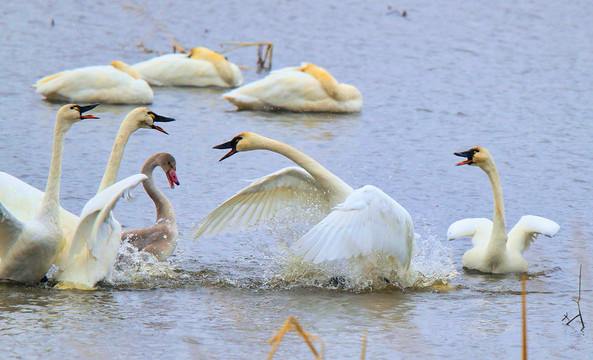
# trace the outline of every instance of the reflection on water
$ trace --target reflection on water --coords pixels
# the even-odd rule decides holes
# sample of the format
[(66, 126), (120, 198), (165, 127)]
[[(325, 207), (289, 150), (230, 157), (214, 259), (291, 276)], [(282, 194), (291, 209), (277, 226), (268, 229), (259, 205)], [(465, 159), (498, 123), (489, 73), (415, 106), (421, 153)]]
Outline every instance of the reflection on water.
[[(368, 330), (367, 358), (516, 358), (521, 352), (521, 303), (519, 275), (493, 276), (462, 270), (461, 257), (470, 246), (470, 239), (445, 242), (448, 224), (466, 217), (492, 216), (491, 190), (485, 177), (455, 167), (452, 152), (478, 145), (486, 146), (496, 159), (505, 196), (508, 224), (529, 213), (557, 221), (562, 227), (555, 239), (539, 238), (524, 255), (529, 263), (527, 306), (529, 353), (532, 358), (584, 358), (593, 345), (592, 337), (560, 322), (565, 313), (575, 313), (579, 264), (583, 264), (581, 307), (584, 315), (593, 313), (590, 235), (593, 231), (590, 191), (593, 174), (591, 141), (591, 74), (593, 6), (591, 2), (467, 2), (455, 3), (415, 2), (405, 18), (392, 15), (387, 4), (379, 2), (347, 2), (331, 5), (307, 0), (269, 5), (258, 1), (230, 2), (134, 2), (160, 21), (184, 47), (204, 46), (216, 49), (221, 41), (274, 41), (274, 67), (278, 69), (308, 61), (327, 68), (341, 82), (357, 85), (365, 99), (361, 114), (344, 115), (238, 112), (222, 98), (225, 89), (157, 88), (151, 110), (178, 120), (165, 127), (171, 135), (139, 130), (129, 139), (118, 177), (136, 174), (150, 154), (165, 151), (175, 155), (182, 186), (170, 191), (163, 176), (154, 177), (174, 206), (181, 237), (171, 262), (159, 263), (141, 253), (128, 252), (114, 271), (112, 280), (101, 284), (97, 291), (57, 291), (49, 284), (27, 286), (0, 281), (0, 351), (8, 358), (127, 358), (226, 359), (265, 358), (269, 349), (267, 341), (288, 315), (296, 316), (305, 329), (325, 340), (327, 358), (359, 358), (364, 328)], [(220, 152), (210, 148), (244, 131), (252, 131), (286, 142), (309, 154), (354, 188), (369, 184), (379, 187), (410, 211), (420, 236), (409, 273), (401, 279), (385, 259), (368, 262), (345, 262), (310, 268), (285, 251), (309, 226), (292, 224), (292, 230), (274, 228), (192, 241), (190, 228), (212, 209), (247, 185), (241, 180), (258, 178), (292, 164), (285, 157), (261, 151), (237, 155), (219, 164)], [(115, 2), (66, 2), (1, 2), (0, 71), (1, 168), (42, 190), (47, 179), (54, 121), (59, 104), (44, 101), (28, 86), (41, 77), (66, 69), (121, 60), (131, 64), (154, 56), (143, 52), (138, 44), (160, 51), (170, 50), (170, 42), (148, 16), (139, 16)], [(76, 213), (96, 192), (121, 121), (134, 106), (101, 105), (96, 113), (101, 119), (69, 130), (65, 145), (61, 197), (61, 206)], [(114, 214), (125, 228), (138, 228), (154, 222), (153, 202), (139, 189), (133, 202), (119, 201)], [(304, 344), (291, 335), (280, 345), (277, 358), (309, 359)], [(224, 54), (237, 64), (254, 65), (256, 50), (247, 48)], [(266, 76), (245, 69), (246, 83)]]

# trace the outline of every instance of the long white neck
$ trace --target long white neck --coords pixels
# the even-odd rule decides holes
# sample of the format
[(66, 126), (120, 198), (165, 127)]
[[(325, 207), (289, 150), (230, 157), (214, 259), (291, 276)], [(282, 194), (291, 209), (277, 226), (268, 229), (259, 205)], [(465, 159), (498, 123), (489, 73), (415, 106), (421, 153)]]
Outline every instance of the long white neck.
[(125, 147), (131, 135), (138, 127), (131, 126), (128, 122), (128, 116), (122, 123), (117, 134), (107, 165), (106, 169), (98, 190), (99, 192), (112, 185), (116, 182), (121, 160), (122, 160)]
[(499, 178), (499, 175), (493, 160), (482, 169), (487, 173), (487, 174), (491, 183), (494, 200), (494, 207), (493, 226), (491, 236), (488, 245), (489, 249), (502, 251), (505, 248), (507, 240), (507, 236), (505, 218), (504, 203), (502, 189)]
[(288, 145), (278, 141), (266, 138), (262, 138), (266, 140), (261, 141), (261, 148), (278, 153), (288, 158), (303, 168), (322, 186), (335, 201), (342, 202), (354, 189), (338, 177), (326, 169), (313, 159), (300, 151)]
[(143, 186), (146, 192), (153, 201), (155, 205), (156, 209), (156, 220), (157, 222), (162, 219), (165, 219), (171, 222), (175, 221), (175, 217), (174, 212), (172, 205), (166, 196), (156, 186), (154, 182), (152, 174), (154, 169), (157, 165), (153, 162), (145, 163), (142, 169), (142, 173), (149, 177), (143, 181)]
[(37, 215), (40, 218), (51, 221), (56, 224), (59, 223), (59, 208), (60, 186), (61, 168), (63, 156), (63, 147), (66, 133), (69, 127), (61, 127), (57, 121), (54, 132), (52, 156), (49, 174), (45, 191), (39, 211)]

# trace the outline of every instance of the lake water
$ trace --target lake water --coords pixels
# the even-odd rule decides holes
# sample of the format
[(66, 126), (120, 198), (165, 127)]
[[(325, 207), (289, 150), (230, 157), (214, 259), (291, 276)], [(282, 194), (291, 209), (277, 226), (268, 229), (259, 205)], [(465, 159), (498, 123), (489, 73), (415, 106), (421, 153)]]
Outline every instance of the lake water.
[[(171, 191), (159, 169), (154, 172), (156, 180), (175, 207), (180, 233), (179, 246), (168, 265), (138, 259), (137, 265), (120, 265), (111, 280), (92, 292), (60, 291), (47, 287), (0, 283), (0, 352), (7, 358), (81, 358), (262, 359), (270, 351), (268, 340), (288, 316), (296, 316), (305, 330), (325, 340), (326, 359), (359, 359), (364, 329), (368, 331), (367, 359), (442, 358), (517, 359), (521, 353), (521, 284), (519, 275), (494, 276), (465, 271), (460, 258), (471, 246), (469, 238), (446, 242), (447, 226), (464, 217), (492, 217), (492, 194), (486, 175), (476, 168), (453, 166), (460, 160), (451, 153), (479, 145), (489, 148), (497, 163), (505, 196), (508, 228), (526, 213), (558, 221), (562, 228), (554, 239), (542, 237), (524, 254), (530, 266), (527, 283), (528, 351), (533, 359), (584, 359), (592, 356), (593, 216), (592, 204), (593, 152), (593, 1), (499, 1), (331, 2), (285, 1), (141, 1), (130, 3), (147, 11), (144, 16), (113, 1), (3, 1), (0, 5), (0, 149), (1, 169), (43, 190), (48, 173), (55, 114), (60, 105), (44, 101), (29, 86), (43, 76), (67, 69), (122, 60), (131, 64), (157, 55), (145, 53), (139, 45), (161, 52), (170, 52), (171, 43), (155, 22), (159, 21), (186, 49), (201, 45), (217, 50), (220, 42), (263, 41), (274, 42), (274, 70), (308, 61), (326, 68), (339, 81), (357, 86), (365, 97), (361, 114), (337, 115), (237, 112), (221, 98), (221, 89), (156, 88), (151, 111), (178, 119), (163, 126), (171, 136), (141, 129), (130, 138), (119, 173), (119, 179), (137, 173), (150, 155), (164, 151), (174, 154), (181, 186)], [(331, 264), (313, 276), (294, 263), (284, 248), (308, 228), (302, 224), (271, 224), (267, 230), (191, 240), (191, 227), (207, 213), (247, 184), (242, 180), (258, 178), (292, 163), (275, 153), (247, 152), (218, 163), (223, 152), (210, 149), (243, 131), (251, 131), (283, 141), (306, 152), (355, 188), (372, 183), (408, 209), (421, 236), (406, 282), (387, 285), (361, 264)], [(67, 135), (62, 177), (61, 206), (77, 214), (96, 191), (121, 120), (134, 106), (101, 106), (94, 111), (102, 120), (77, 123)], [(135, 202), (120, 201), (114, 215), (126, 228), (145, 227), (154, 221), (153, 205), (140, 187), (134, 191)], [(243, 71), (246, 83), (266, 76), (255, 72), (256, 49), (247, 48), (225, 53), (233, 63), (252, 67)], [(278, 348), (277, 358), (312, 359), (303, 341), (290, 333)], [(576, 321), (567, 326), (561, 321), (565, 313), (576, 316), (579, 264), (583, 265), (581, 308), (587, 327), (582, 333)], [(345, 285), (328, 281), (334, 275), (345, 276)]]

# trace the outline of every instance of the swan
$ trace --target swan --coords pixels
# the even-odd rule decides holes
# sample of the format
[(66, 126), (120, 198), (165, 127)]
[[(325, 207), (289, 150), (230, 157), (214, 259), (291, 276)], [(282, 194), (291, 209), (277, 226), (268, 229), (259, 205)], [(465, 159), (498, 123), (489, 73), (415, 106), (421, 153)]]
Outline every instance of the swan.
[[(104, 257), (105, 262), (102, 269), (86, 272), (87, 279), (82, 279), (78, 276), (72, 278), (69, 274), (77, 274), (75, 263), (78, 267), (78, 273), (82, 274), (80, 267), (85, 267), (85, 262), (81, 262), (85, 257), (80, 254), (89, 250), (87, 246), (82, 243), (87, 240), (74, 236), (81, 218), (60, 207), (60, 225), (65, 236), (61, 245), (61, 249), (55, 262), (58, 267), (58, 271), (56, 275), (56, 280), (66, 282), (83, 284), (87, 287), (92, 288), (96, 282), (107, 276), (110, 271), (110, 257)], [(153, 129), (168, 134), (165, 130), (155, 124), (155, 122), (169, 122), (175, 120), (157, 114), (144, 107), (140, 107), (133, 110), (125, 117), (118, 131), (108, 163), (98, 191), (99, 193), (115, 183), (118, 171), (126, 144), (132, 133), (141, 128)], [(0, 202), (15, 214), (25, 219), (31, 218), (33, 209), (38, 207), (44, 195), (43, 192), (16, 178), (4, 172), (0, 172)], [(111, 239), (110, 242), (103, 243), (112, 245), (111, 249), (115, 248), (115, 243), (119, 249), (121, 228), (118, 233), (114, 231), (104, 231), (104, 239)], [(101, 220), (108, 226), (117, 228), (120, 224), (109, 217), (105, 217)], [(95, 208), (103, 203), (109, 205), (110, 198), (99, 198), (93, 202)], [(91, 260), (85, 261), (88, 268), (93, 257), (86, 257)], [(90, 206), (85, 209), (87, 214), (91, 210)], [(65, 272), (63, 270), (68, 268), (73, 270)], [(112, 239), (117, 238), (117, 243)], [(113, 193), (119, 193), (115, 189)], [(84, 208), (82, 213), (86, 214)], [(73, 260), (77, 259), (78, 263)]]
[(486, 273), (493, 273), (497, 274), (527, 272), (529, 266), (521, 254), (526, 250), (539, 234), (551, 237), (555, 235), (560, 227), (556, 222), (542, 217), (530, 215), (523, 216), (507, 235), (505, 221), (503, 195), (498, 173), (493, 159), (489, 152), (484, 147), (474, 147), (467, 151), (454, 153), (455, 155), (468, 158), (455, 165), (471, 165), (480, 167), (489, 177), (494, 195), (494, 213), (493, 222), (485, 218), (472, 218), (460, 220), (449, 226), (447, 234), (449, 241), (465, 236), (472, 236), (473, 248), (464, 253), (462, 263), (464, 267)]
[(237, 106), (238, 110), (261, 110), (272, 111), (279, 110), (299, 112), (330, 112), (343, 113), (360, 112), (362, 105), (362, 96), (359, 90), (352, 85), (340, 84), (324, 69), (309, 63), (304, 63), (299, 67), (292, 67), (274, 71), (268, 76), (263, 79), (256, 81), (224, 94), (223, 98)]
[(272, 219), (278, 211), (300, 205), (310, 209), (316, 206), (324, 210), (327, 216), (299, 239), (293, 246), (297, 254), (304, 255), (303, 260), (315, 263), (369, 254), (375, 251), (394, 255), (403, 270), (408, 270), (415, 237), (412, 218), (404, 208), (378, 188), (368, 185), (356, 190), (308, 156), (288, 145), (250, 132), (243, 132), (230, 141), (214, 147), (216, 149), (232, 149), (219, 160), (221, 161), (240, 151), (267, 150), (278, 153), (288, 158), (300, 166), (285, 168), (255, 181), (219, 206), (194, 226), (194, 238), (252, 227), (263, 221)]
[(149, 158), (144, 164), (140, 172), (148, 177), (142, 184), (146, 192), (153, 201), (156, 208), (156, 223), (152, 226), (148, 228), (129, 230), (122, 233), (122, 240), (126, 240), (136, 248), (143, 251), (153, 254), (160, 261), (164, 261), (171, 255), (175, 248), (178, 237), (178, 231), (173, 206), (167, 198), (156, 186), (152, 177), (153, 170), (158, 166), (163, 170), (172, 189), (179, 183), (176, 173), (176, 160), (171, 154), (165, 153), (157, 153)]
[(202, 47), (194, 48), (189, 54), (170, 54), (164, 55), (132, 65), (132, 69), (136, 71), (145, 80), (151, 85), (156, 86), (188, 86), (199, 87), (216, 86), (224, 88), (232, 88), (242, 85), (243, 81), (243, 76), (238, 66), (230, 62), (222, 55), (206, 48)]
[(81, 102), (95, 102), (117, 104), (151, 104), (153, 99), (153, 91), (146, 81), (141, 78), (138, 73), (127, 64), (120, 61), (113, 61), (108, 66), (92, 66), (79, 68), (62, 72), (45, 77), (39, 80), (33, 86), (38, 93), (51, 100)]
[(64, 235), (60, 227), (59, 202), (61, 168), (65, 135), (73, 124), (84, 119), (98, 119), (93, 115), (82, 115), (98, 105), (81, 106), (71, 104), (61, 107), (58, 111), (54, 130), (53, 147), (50, 170), (44, 195), (36, 209), (28, 209), (32, 217), (28, 219), (22, 219), (19, 214), (11, 211), (0, 201), (0, 278), (29, 283), (37, 282), (41, 280), (51, 266), (59, 250)]

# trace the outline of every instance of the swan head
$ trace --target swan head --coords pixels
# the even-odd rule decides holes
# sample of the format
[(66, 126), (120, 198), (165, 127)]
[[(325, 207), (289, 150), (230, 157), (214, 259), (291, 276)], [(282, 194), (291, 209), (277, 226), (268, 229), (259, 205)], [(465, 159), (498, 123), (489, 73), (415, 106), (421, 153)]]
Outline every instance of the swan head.
[(95, 104), (84, 106), (79, 105), (75, 104), (69, 104), (61, 107), (58, 112), (57, 115), (58, 122), (67, 129), (73, 124), (79, 121), (87, 119), (100, 119), (94, 115), (88, 114), (83, 114), (95, 108), (100, 104)]
[(476, 166), (483, 167), (491, 163), (492, 159), (490, 154), (487, 149), (482, 147), (478, 146), (463, 152), (456, 152), (453, 154), (467, 159), (456, 164), (456, 166), (463, 165), (471, 165)]
[(168, 133), (158, 125), (155, 125), (155, 122), (170, 122), (175, 121), (175, 119), (163, 116), (157, 114), (145, 107), (138, 107), (129, 113), (124, 120), (124, 124), (125, 124), (135, 131), (137, 129), (143, 128), (156, 130), (168, 135)]
[(159, 153), (153, 156), (155, 164), (160, 167), (164, 172), (171, 188), (174, 189), (175, 185), (180, 185), (176, 173), (176, 160), (171, 154), (167, 153)]
[(231, 149), (228, 153), (223, 156), (219, 161), (221, 161), (233, 155), (238, 152), (243, 151), (248, 151), (253, 150), (262, 149), (261, 144), (269, 139), (254, 133), (248, 132), (244, 132), (234, 137), (231, 141), (229, 141), (213, 147), (213, 149)]
[(141, 77), (139, 73), (134, 70), (131, 66), (124, 62), (117, 60), (116, 61), (112, 61), (109, 65), (110, 65), (116, 69), (125, 73), (131, 76), (132, 78), (137, 79), (141, 79)]

